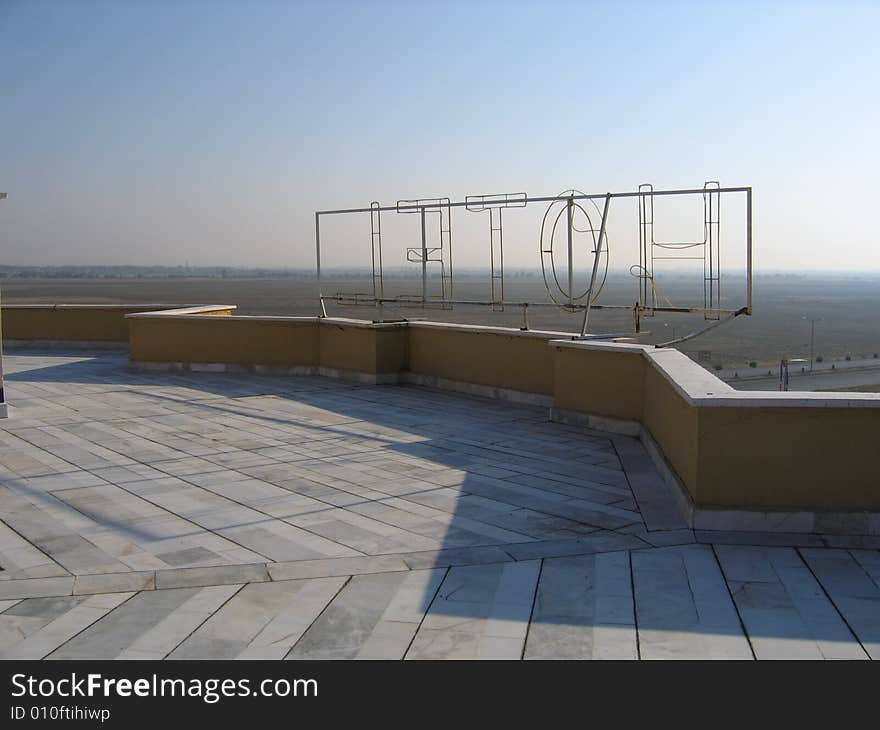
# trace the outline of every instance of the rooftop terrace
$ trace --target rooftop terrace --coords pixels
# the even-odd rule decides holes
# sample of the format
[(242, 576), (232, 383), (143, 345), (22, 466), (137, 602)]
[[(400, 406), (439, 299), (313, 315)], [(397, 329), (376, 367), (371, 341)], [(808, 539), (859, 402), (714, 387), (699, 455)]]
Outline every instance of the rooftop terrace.
[(323, 377), (206, 373), (131, 372), (124, 352), (18, 351), (4, 360), (10, 415), (0, 429), (0, 658), (23, 658), (878, 658), (880, 648), (880, 538), (868, 536), (690, 530), (675, 493), (658, 473), (639, 439), (548, 421), (547, 408), (401, 385), (362, 385)]

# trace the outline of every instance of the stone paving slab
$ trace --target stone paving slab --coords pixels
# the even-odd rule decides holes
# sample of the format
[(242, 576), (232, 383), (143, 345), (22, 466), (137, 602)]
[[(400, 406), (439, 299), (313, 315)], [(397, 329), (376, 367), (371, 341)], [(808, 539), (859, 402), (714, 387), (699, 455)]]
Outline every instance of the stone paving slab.
[(11, 599), (31, 598), (69, 595), (73, 593), (74, 579), (73, 575), (65, 577), (57, 577), (15, 580), (0, 583), (0, 599), (6, 600)]
[(628, 552), (610, 552), (601, 554), (544, 560), (524, 654), (524, 659), (637, 659), (638, 655), (630, 560)]
[(745, 629), (749, 632), (752, 647), (757, 658), (812, 659), (867, 659), (866, 654), (809, 569), (792, 548), (723, 545), (716, 548), (718, 558)]
[[(181, 593), (185, 600), (166, 614), (159, 616), (154, 625), (138, 635), (130, 635), (128, 645), (118, 653), (115, 658), (137, 660), (161, 660), (173, 652), (180, 644), (217, 611), (242, 588), (241, 584), (198, 588), (169, 589)], [(103, 629), (99, 622), (96, 626), (96, 635), (100, 635)]]
[(405, 658), (410, 659), (449, 659), (462, 658), (521, 659), (529, 625), (540, 568), (540, 561), (529, 561), (523, 563), (457, 567), (450, 569), (426, 613)]
[(408, 658), (877, 658), (880, 653), (880, 542), (862, 536), (690, 529), (679, 505), (638, 440), (548, 421), (546, 409), (411, 387), (375, 387), (313, 377), (129, 372), (123, 354), (19, 353), (5, 359), (11, 418), (0, 422), (0, 658)]
[(251, 564), (249, 565), (234, 565), (199, 568), (182, 568), (170, 570), (157, 571), (155, 581), (156, 588), (194, 587), (227, 584), (261, 582), (270, 580), (269, 573), (265, 564)]
[(304, 581), (289, 581), (246, 585), (191, 634), (169, 655), (170, 659), (238, 658), (282, 658), (345, 583), (345, 578), (323, 578)]
[(407, 563), (399, 556), (367, 556), (361, 557), (311, 561), (297, 561), (285, 563), (276, 563), (268, 565), (268, 572), (273, 580), (338, 576), (349, 576), (359, 574), (394, 572), (404, 572), (409, 570)]
[(287, 655), (287, 659), (403, 659), (445, 574), (443, 569), (402, 573), (359, 575), (352, 577)]
[(831, 602), (872, 659), (880, 659), (880, 587), (876, 580), (876, 574), (865, 569), (866, 559), (858, 560), (850, 552), (843, 550), (821, 550), (807, 548), (800, 551), (802, 557), (825, 590)]
[(751, 647), (743, 632), (741, 622), (711, 547), (699, 545), (681, 547), (661, 548), (634, 552), (632, 556), (633, 579), (635, 590), (636, 619), (638, 623), (640, 656), (644, 658), (665, 659), (688, 658), (715, 659), (745, 659), (753, 657)]
[[(71, 608), (30, 635), (0, 652), (0, 660), (29, 659), (42, 659), (67, 642), (133, 596), (131, 593), (116, 593), (84, 597)], [(20, 609), (23, 604), (19, 604), (11, 610)]]

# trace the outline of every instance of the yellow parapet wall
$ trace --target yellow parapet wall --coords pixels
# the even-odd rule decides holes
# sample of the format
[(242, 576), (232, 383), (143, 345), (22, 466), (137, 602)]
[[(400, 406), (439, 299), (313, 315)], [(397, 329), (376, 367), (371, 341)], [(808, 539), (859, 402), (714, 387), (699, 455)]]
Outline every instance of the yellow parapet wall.
[(551, 405), (562, 416), (584, 414), (592, 425), (639, 434), (698, 510), (771, 510), (880, 511), (880, 470), (877, 465), (876, 431), (880, 418), (880, 394), (738, 392), (676, 350), (602, 340), (581, 340), (559, 333), (424, 322), (377, 323), (339, 318), (214, 316), (218, 313), (209, 308), (128, 314), (132, 363), (218, 368), (235, 367), (354, 376), (367, 382), (409, 382), (457, 388), (504, 398), (517, 393)]
[(713, 510), (880, 512), (880, 464), (877, 460), (877, 428), (880, 423), (880, 395), (871, 393), (738, 392), (676, 350), (600, 341), (551, 342), (556, 351), (554, 407), (637, 423), (656, 446), (696, 507)]
[(131, 361), (139, 363), (217, 364), (283, 368), (313, 368), (317, 371), (352, 373), (397, 379), (401, 374), (413, 373), (452, 381), (547, 395), (553, 394), (553, 352), (546, 346), (549, 340), (560, 337), (562, 333), (543, 333), (428, 323), (378, 323), (340, 318), (294, 317), (197, 317), (183, 310), (136, 313), (129, 316)]
[(699, 409), (697, 504), (738, 508), (745, 504), (790, 510), (803, 509), (849, 511), (880, 511), (880, 465), (877, 460), (878, 426), (880, 422), (880, 408), (814, 407), (806, 405), (798, 407), (705, 407)]
[(650, 363), (646, 363), (644, 374), (645, 378), (643, 388), (644, 395), (643, 412), (639, 421), (661, 447), (666, 459), (694, 498), (697, 481), (698, 455), (698, 412), (696, 407), (688, 403), (684, 397), (662, 373)]
[(605, 348), (589, 350), (590, 356), (584, 357), (584, 349), (573, 348), (567, 343), (554, 343), (555, 354), (552, 361), (554, 375), (553, 386), (554, 404), (556, 408), (571, 411), (585, 412), (615, 419), (641, 421), (643, 412), (645, 368), (645, 360), (638, 346), (610, 343)]
[(322, 319), (315, 317), (267, 317), (237, 316), (215, 317), (183, 310), (131, 314), (128, 318), (130, 333), (130, 359), (137, 363), (168, 363), (194, 365), (229, 365), (284, 370), (346, 372), (367, 375), (396, 375), (406, 367), (406, 324), (375, 324), (358, 320)]
[(397, 376), (406, 366), (406, 323), (372, 323), (355, 320), (337, 319), (321, 319), (319, 331), (320, 351), (319, 366), (326, 369), (375, 375)]
[(413, 373), (458, 382), (544, 395), (553, 395), (553, 353), (546, 343), (565, 335), (551, 332), (526, 332), (505, 328), (493, 328), (465, 325), (414, 322), (408, 325), (408, 368)]
[(130, 333), (129, 351), (132, 362), (149, 363), (163, 363), (257, 365), (284, 368), (318, 366), (319, 360), (318, 318), (216, 316), (184, 310), (131, 314), (128, 318)]
[[(2, 311), (4, 337), (8, 340), (33, 341), (52, 341), (129, 342), (129, 327), (125, 316), (132, 313), (169, 309), (171, 305), (154, 304), (136, 305), (88, 305), (46, 304), (13, 305), (3, 304)], [(229, 306), (224, 308), (208, 307), (205, 312), (213, 314), (231, 313), (236, 307)]]

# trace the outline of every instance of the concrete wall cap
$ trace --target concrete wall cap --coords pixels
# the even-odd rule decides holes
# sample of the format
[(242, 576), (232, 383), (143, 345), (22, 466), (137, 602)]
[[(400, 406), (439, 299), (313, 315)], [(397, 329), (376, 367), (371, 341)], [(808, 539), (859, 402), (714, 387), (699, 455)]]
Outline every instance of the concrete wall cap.
[(316, 318), (324, 325), (333, 325), (347, 327), (382, 330), (388, 330), (405, 328), (408, 324), (407, 321), (383, 322), (374, 322), (370, 320), (363, 320), (350, 318), (330, 317)]
[(691, 399), (694, 405), (702, 407), (730, 407), (837, 408), (841, 409), (868, 408), (880, 409), (880, 393), (837, 392), (755, 391), (738, 391), (732, 388), (731, 392), (721, 395)]
[[(352, 328), (382, 330), (391, 330), (405, 328), (408, 323), (404, 321), (398, 322), (374, 322), (367, 320), (363, 320), (343, 318), (324, 318), (316, 316), (243, 315), (230, 315), (220, 317), (224, 321), (247, 321), (284, 322), (292, 324), (320, 324), (324, 326), (334, 326)], [(205, 305), (205, 306), (156, 311), (141, 312), (125, 315), (130, 318), (141, 319), (164, 318), (205, 320), (210, 318), (211, 313), (237, 309), (234, 305)]]
[(128, 310), (164, 310), (180, 308), (184, 305), (167, 303), (127, 304), (22, 304), (2, 303), (2, 309), (17, 310), (88, 310), (98, 311), (105, 310), (111, 311)]
[(611, 340), (589, 339), (553, 339), (549, 344), (555, 347), (559, 347), (569, 349), (592, 350), (600, 351), (617, 352), (635, 353), (639, 352), (644, 353), (654, 349), (651, 345), (615, 342)]
[(645, 353), (652, 365), (690, 405), (701, 407), (741, 407), (880, 408), (880, 393), (769, 391), (743, 391), (737, 390), (711, 373), (677, 350), (657, 349)]
[(467, 324), (421, 321), (410, 321), (406, 322), (410, 328), (419, 329), (435, 329), (473, 333), (494, 334), (522, 337), (531, 337), (545, 339), (549, 337), (556, 338), (569, 338), (577, 336), (571, 333), (553, 331), (525, 330), (514, 328)]
[(128, 318), (136, 318), (167, 317), (172, 316), (176, 317), (190, 315), (197, 315), (201, 313), (208, 313), (233, 310), (237, 309), (237, 305), (201, 305), (172, 309), (165, 309), (158, 311), (154, 311), (138, 312), (125, 315)]

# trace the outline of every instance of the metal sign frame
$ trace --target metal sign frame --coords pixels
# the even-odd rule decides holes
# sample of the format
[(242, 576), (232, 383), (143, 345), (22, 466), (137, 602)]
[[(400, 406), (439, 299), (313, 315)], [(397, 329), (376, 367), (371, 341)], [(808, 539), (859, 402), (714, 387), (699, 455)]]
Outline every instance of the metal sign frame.
[[(374, 201), (369, 207), (320, 210), (315, 212), (315, 249), (320, 315), (327, 317), (325, 302), (381, 306), (387, 304), (451, 307), (456, 304), (490, 307), (500, 312), (506, 307), (522, 307), (525, 326), (528, 330), (528, 307), (552, 306), (575, 312), (584, 311), (581, 336), (586, 335), (591, 309), (626, 309), (634, 311), (635, 332), (640, 332), (641, 318), (659, 313), (702, 313), (710, 326), (658, 346), (669, 345), (692, 338), (716, 325), (740, 315), (752, 314), (752, 190), (750, 186), (722, 187), (714, 181), (700, 188), (657, 190), (647, 184), (634, 191), (587, 194), (573, 190), (554, 196), (530, 196), (524, 193), (481, 195), (470, 195), (459, 201), (443, 198), (400, 200), (394, 205), (383, 206)], [(503, 247), (501, 211), (504, 207), (521, 207), (536, 204), (565, 205), (568, 255), (566, 275), (567, 289), (560, 286), (554, 270), (554, 277), (563, 301), (556, 299), (545, 275), (550, 301), (508, 301), (503, 294)], [(322, 286), (321, 251), (321, 217), (369, 213), (371, 222), (372, 294), (345, 294), (325, 295)], [(638, 299), (634, 306), (604, 304), (596, 300), (602, 287), (596, 288), (600, 258), (607, 250), (606, 224), (613, 199), (638, 198), (640, 257), (637, 276), (639, 280)], [(457, 299), (453, 295), (451, 216), (453, 208), (463, 208), (472, 212), (490, 211), (491, 298), (487, 300)], [(422, 264), (421, 294), (385, 297), (382, 267), (381, 215), (390, 212), (419, 214), (421, 221), (421, 246), (407, 248), (407, 257)], [(724, 308), (721, 302), (720, 259), (720, 198), (726, 194), (744, 194), (746, 203), (746, 304), (736, 309)], [(656, 253), (655, 249), (684, 250), (701, 246), (704, 265), (704, 302), (702, 307), (676, 307), (657, 298), (653, 283), (655, 261), (665, 257)], [(704, 241), (656, 241), (653, 229), (654, 198), (700, 195), (704, 202)], [(574, 291), (573, 236), (575, 232), (592, 234), (595, 246), (589, 287), (579, 296)], [(599, 228), (595, 227), (589, 215), (590, 227), (585, 231), (574, 227), (575, 214), (584, 202), (591, 202), (600, 213)], [(426, 213), (440, 212), (440, 246), (427, 246)], [(441, 264), (441, 297), (429, 295), (427, 269), (429, 263)], [(542, 262), (547, 251), (541, 243)]]

